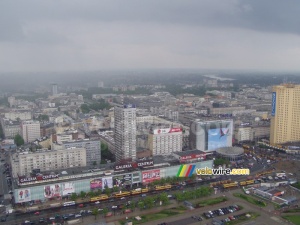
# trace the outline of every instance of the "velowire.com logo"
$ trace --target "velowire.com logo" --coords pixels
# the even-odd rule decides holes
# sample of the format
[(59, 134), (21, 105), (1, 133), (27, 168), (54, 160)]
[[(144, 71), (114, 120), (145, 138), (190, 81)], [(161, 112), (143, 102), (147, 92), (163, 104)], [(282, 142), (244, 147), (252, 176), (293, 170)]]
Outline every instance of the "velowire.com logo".
[(178, 177), (191, 177), (194, 172), (198, 175), (250, 175), (250, 170), (246, 168), (241, 169), (237, 169), (223, 168), (222, 167), (216, 168), (207, 168), (209, 167), (201, 168), (196, 168), (196, 165), (189, 165), (183, 164), (185, 165), (181, 165), (178, 171), (177, 176)]

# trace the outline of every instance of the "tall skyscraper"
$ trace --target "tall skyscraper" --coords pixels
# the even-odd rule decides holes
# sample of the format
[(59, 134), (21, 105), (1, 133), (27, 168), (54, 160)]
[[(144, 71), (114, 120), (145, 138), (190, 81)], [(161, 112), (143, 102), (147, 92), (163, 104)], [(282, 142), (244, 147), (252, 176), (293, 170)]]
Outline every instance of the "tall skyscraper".
[(273, 145), (289, 142), (300, 141), (300, 128), (299, 130), (300, 124), (300, 85), (290, 84), (284, 84), (278, 85), (273, 87), (272, 91), (272, 100), (271, 123), (270, 140), (270, 144)]
[(53, 96), (58, 94), (58, 88), (57, 84), (53, 83), (52, 86), (52, 94)]
[(117, 106), (114, 108), (115, 126), (115, 150), (116, 160), (117, 162), (121, 162), (123, 160), (127, 160), (131, 161), (136, 159), (136, 109), (134, 105), (126, 105), (122, 106)]

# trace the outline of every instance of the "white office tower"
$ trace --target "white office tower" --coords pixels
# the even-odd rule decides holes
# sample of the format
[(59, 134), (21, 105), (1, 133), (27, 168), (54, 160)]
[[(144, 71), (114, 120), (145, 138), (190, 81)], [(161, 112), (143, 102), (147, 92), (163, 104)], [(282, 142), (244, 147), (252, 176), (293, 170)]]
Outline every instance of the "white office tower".
[(21, 130), (22, 136), (24, 140), (25, 143), (31, 142), (36, 140), (37, 139), (41, 137), (40, 134), (40, 125), (39, 121), (36, 121), (30, 120), (28, 121), (22, 121), (21, 126)]
[(136, 109), (135, 105), (124, 105), (122, 106), (115, 106), (114, 110), (115, 126), (115, 153), (117, 162), (126, 161), (132, 161), (136, 159)]

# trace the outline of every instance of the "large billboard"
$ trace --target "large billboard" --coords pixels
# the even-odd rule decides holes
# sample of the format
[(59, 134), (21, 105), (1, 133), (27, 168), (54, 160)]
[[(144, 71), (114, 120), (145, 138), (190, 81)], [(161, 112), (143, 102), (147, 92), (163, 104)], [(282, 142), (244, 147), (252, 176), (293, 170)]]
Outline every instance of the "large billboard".
[[(233, 126), (233, 120), (211, 120), (205, 121), (197, 120), (192, 123), (190, 133), (190, 144), (192, 149), (200, 150), (206, 152), (214, 151), (216, 148), (224, 146), (232, 146)], [(226, 145), (225, 143), (226, 138)]]
[(228, 146), (228, 137), (230, 134), (230, 129), (228, 128), (215, 128), (217, 129), (212, 129), (208, 130), (208, 150), (216, 150), (217, 148), (224, 147)]
[(90, 182), (90, 189), (92, 190), (97, 189), (101, 189), (103, 190), (107, 188), (112, 188), (113, 186), (113, 181), (112, 177), (102, 177), (104, 178), (100, 178), (92, 179)]
[(61, 195), (61, 188), (59, 184), (54, 184), (56, 185), (50, 185), (44, 186), (44, 194), (45, 198), (49, 198), (60, 197)]
[(62, 186), (62, 195), (67, 195), (73, 193), (75, 193), (75, 186), (73, 182), (66, 182), (68, 183), (63, 183)]
[(18, 191), (18, 203), (26, 202), (31, 201), (31, 194), (30, 189), (21, 189), (19, 190)]
[(125, 174), (127, 175), (123, 175), (115, 176), (113, 178), (113, 186), (116, 187), (120, 187), (128, 185), (131, 185), (132, 181), (132, 174)]
[(142, 172), (142, 182), (145, 183), (150, 183), (156, 180), (160, 180), (160, 169), (156, 169), (154, 170), (146, 171)]
[(113, 186), (113, 181), (112, 177), (103, 177), (102, 180), (102, 190), (106, 189), (107, 188), (112, 188)]
[(272, 106), (271, 115), (274, 116), (275, 116), (276, 110), (276, 92), (272, 92)]
[(90, 182), (90, 188), (91, 190), (98, 189), (102, 189), (102, 179), (100, 178), (95, 178), (97, 179), (92, 179)]

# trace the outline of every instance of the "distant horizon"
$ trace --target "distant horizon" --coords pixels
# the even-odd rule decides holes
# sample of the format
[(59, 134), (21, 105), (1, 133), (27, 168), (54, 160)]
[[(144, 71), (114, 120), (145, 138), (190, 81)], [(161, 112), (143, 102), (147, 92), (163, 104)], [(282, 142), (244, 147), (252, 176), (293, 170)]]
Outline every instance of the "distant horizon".
[(47, 73), (51, 73), (55, 74), (62, 73), (60, 74), (79, 73), (92, 73), (111, 72), (115, 72), (119, 73), (126, 72), (151, 72), (155, 71), (168, 72), (183, 72), (188, 71), (186, 72), (208, 73), (213, 73), (211, 74), (198, 74), (201, 75), (225, 75), (223, 74), (214, 74), (217, 73), (261, 73), (265, 75), (268, 73), (279, 74), (286, 73), (290, 75), (295, 74), (295, 75), (299, 74), (300, 76), (300, 69), (299, 71), (293, 70), (272, 70), (250, 69), (227, 69), (193, 68), (125, 68), (123, 69), (120, 68), (116, 69), (106, 69), (84, 70), (58, 70), (24, 71), (0, 71), (0, 76), (4, 74), (28, 74)]

